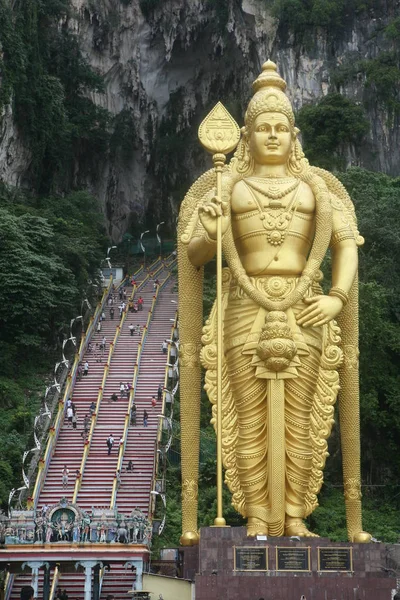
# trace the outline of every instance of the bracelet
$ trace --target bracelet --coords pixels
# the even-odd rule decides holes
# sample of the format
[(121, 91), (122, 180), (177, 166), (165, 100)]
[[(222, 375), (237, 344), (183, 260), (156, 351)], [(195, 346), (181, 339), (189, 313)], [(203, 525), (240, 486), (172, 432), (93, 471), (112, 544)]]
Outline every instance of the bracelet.
[(198, 237), (204, 240), (207, 244), (211, 245), (216, 244), (217, 240), (215, 240), (210, 237), (205, 229), (201, 230), (203, 231), (195, 232), (195, 233), (193, 237)]
[(341, 288), (336, 286), (335, 286), (330, 289), (330, 290), (328, 295), (331, 296), (339, 298), (343, 303), (344, 307), (348, 302), (349, 298), (348, 293)]

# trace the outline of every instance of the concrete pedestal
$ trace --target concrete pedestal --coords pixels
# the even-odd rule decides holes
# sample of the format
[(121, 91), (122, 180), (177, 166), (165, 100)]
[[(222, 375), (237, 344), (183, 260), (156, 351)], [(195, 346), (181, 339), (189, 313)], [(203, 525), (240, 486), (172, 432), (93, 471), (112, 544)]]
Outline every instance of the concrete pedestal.
[[(262, 540), (247, 537), (245, 527), (236, 528), (202, 528), (200, 535), (200, 546), (180, 549), (183, 555), (183, 577), (187, 578), (195, 574), (196, 600), (300, 600), (303, 595), (306, 600), (392, 600), (396, 588), (396, 577), (393, 568), (396, 546), (378, 543), (362, 544), (334, 543), (327, 539), (317, 538), (297, 540), (285, 537)], [(318, 548), (351, 548), (352, 570), (348, 572), (338, 571), (323, 572), (318, 562)], [(235, 570), (234, 559), (235, 547), (266, 548), (268, 565), (266, 571)], [(309, 548), (309, 570), (305, 571), (278, 570), (277, 557), (277, 547), (283, 548), (280, 552), (284, 553), (286, 548)]]

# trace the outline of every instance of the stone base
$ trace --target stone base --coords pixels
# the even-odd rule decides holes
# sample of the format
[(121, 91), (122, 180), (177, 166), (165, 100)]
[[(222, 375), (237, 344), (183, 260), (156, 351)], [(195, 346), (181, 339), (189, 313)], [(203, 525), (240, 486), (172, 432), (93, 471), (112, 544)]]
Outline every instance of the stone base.
[[(262, 540), (247, 537), (246, 527), (226, 528), (201, 528), (200, 546), (180, 549), (183, 555), (183, 578), (193, 578), (193, 573), (197, 564), (195, 579), (196, 600), (300, 600), (303, 595), (306, 600), (391, 600), (396, 589), (396, 577), (393, 568), (395, 561), (395, 546), (379, 543), (361, 544), (339, 543), (332, 542), (328, 539), (318, 538), (296, 540), (285, 537)], [(348, 572), (339, 571), (323, 572), (318, 570), (318, 548), (352, 548), (352, 571)], [(234, 570), (234, 547), (267, 548), (268, 565), (266, 571)], [(309, 571), (277, 571), (277, 547), (286, 548), (309, 548)]]

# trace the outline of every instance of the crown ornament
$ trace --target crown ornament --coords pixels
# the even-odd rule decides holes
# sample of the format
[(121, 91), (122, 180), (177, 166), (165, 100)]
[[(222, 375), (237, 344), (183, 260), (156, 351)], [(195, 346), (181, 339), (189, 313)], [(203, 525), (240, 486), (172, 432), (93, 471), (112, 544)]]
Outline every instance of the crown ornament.
[(295, 120), (291, 104), (285, 93), (286, 87), (286, 83), (278, 73), (276, 64), (268, 59), (262, 66), (262, 72), (253, 83), (254, 97), (250, 100), (245, 117), (245, 124), (248, 129), (251, 127), (256, 117), (264, 112), (278, 112), (286, 115), (292, 127), (294, 127)]

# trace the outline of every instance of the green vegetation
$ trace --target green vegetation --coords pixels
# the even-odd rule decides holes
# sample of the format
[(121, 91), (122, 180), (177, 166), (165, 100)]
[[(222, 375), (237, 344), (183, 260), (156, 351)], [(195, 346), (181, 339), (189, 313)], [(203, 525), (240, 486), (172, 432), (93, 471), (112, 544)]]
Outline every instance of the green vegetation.
[(365, 88), (370, 91), (372, 90), (376, 93), (371, 96), (367, 95), (366, 105), (370, 105), (375, 99), (388, 110), (389, 118), (400, 112), (400, 100), (398, 92), (400, 81), (400, 53), (395, 51), (381, 52), (375, 59), (360, 61), (358, 66), (360, 71), (365, 74)]
[(0, 301), (2, 308), (0, 319), (0, 425), (3, 443), (0, 453), (0, 505), (5, 506), (10, 489), (21, 484), (20, 466), (23, 451), (31, 440), (33, 418), (37, 413), (44, 390), (46, 377), (53, 367), (56, 357), (60, 356), (60, 343), (69, 329), (64, 326), (81, 311), (81, 299), (87, 297), (93, 305), (97, 298), (97, 286), (88, 286), (88, 279), (97, 284), (99, 266), (106, 243), (100, 211), (94, 198), (85, 192), (75, 192), (64, 198), (30, 198), (3, 186), (0, 189), (0, 268), (3, 284), (0, 288)]
[(301, 108), (297, 116), (296, 121), (302, 133), (304, 150), (307, 157), (313, 165), (328, 169), (333, 168), (343, 168), (344, 164), (343, 149), (350, 144), (359, 144), (364, 136), (368, 131), (369, 125), (364, 113), (363, 109), (350, 100), (339, 94), (329, 94), (313, 105), (306, 105)]
[(287, 35), (289, 31), (292, 31), (297, 41), (303, 39), (306, 34), (319, 28), (325, 29), (328, 34), (335, 34), (345, 28), (350, 26), (356, 16), (364, 12), (376, 4), (375, 0), (274, 0), (272, 4), (272, 13), (279, 21), (279, 27), (281, 34)]
[(377, 104), (387, 112), (388, 120), (390, 126), (394, 117), (400, 113), (400, 98), (398, 93), (400, 81), (400, 17), (395, 17), (384, 29), (384, 36), (391, 44), (390, 49), (380, 51), (376, 57), (368, 59), (356, 59), (345, 63), (334, 69), (331, 74), (331, 82), (337, 89), (349, 82), (354, 81), (362, 74), (364, 78), (364, 104), (366, 108), (372, 108)]

